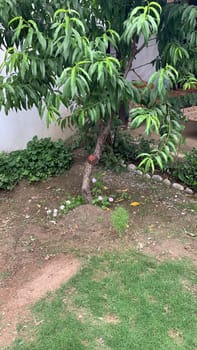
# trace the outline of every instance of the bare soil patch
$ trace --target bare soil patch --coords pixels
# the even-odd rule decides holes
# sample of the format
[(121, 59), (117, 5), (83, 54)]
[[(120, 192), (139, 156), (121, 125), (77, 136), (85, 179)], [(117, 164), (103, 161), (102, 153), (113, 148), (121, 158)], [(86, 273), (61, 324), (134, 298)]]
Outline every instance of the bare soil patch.
[[(16, 326), (19, 321), (25, 322), (29, 316), (29, 306), (45, 296), (47, 292), (52, 292), (59, 288), (62, 284), (66, 282), (78, 271), (80, 264), (78, 260), (71, 256), (66, 256), (61, 254), (45, 262), (42, 267), (35, 266), (33, 271), (23, 271), (17, 274), (17, 280), (13, 280), (9, 287), (4, 290), (1, 290), (1, 297), (4, 301), (1, 307), (1, 329), (0, 346), (4, 346), (7, 345), (14, 340), (17, 334), (16, 330)], [(20, 279), (23, 275), (23, 280)]]
[[(66, 281), (79, 267), (79, 262), (73, 258), (74, 254), (80, 257), (109, 250), (136, 249), (143, 252), (152, 254), (160, 259), (167, 257), (178, 259), (184, 257), (191, 258), (196, 264), (197, 239), (195, 235), (197, 231), (197, 196), (183, 193), (167, 187), (162, 183), (155, 183), (140, 176), (129, 173), (124, 173), (117, 175), (109, 171), (103, 172), (104, 182), (111, 192), (127, 190), (131, 197), (130, 201), (124, 201), (120, 203), (128, 209), (130, 216), (129, 226), (126, 233), (120, 238), (112, 226), (110, 216), (110, 211), (105, 211), (98, 207), (87, 205), (81, 206), (54, 220), (48, 220), (46, 213), (46, 208), (58, 208), (69, 193), (74, 196), (80, 194), (80, 189), (83, 170), (83, 158), (80, 158), (66, 174), (41, 183), (33, 184), (22, 182), (11, 192), (0, 192), (0, 298), (1, 346), (9, 343), (16, 334), (15, 327), (20, 313), (23, 308), (25, 316), (28, 305), (44, 295), (48, 290), (57, 288), (61, 283)], [(133, 207), (129, 204), (135, 200), (141, 204), (137, 207)]]
[(175, 260), (185, 258), (191, 259), (195, 264), (197, 264), (196, 245), (191, 241), (182, 242), (177, 239), (172, 239), (164, 240), (156, 242), (150, 246), (146, 246), (144, 250), (145, 253), (150, 254), (157, 257), (158, 260), (169, 259)]

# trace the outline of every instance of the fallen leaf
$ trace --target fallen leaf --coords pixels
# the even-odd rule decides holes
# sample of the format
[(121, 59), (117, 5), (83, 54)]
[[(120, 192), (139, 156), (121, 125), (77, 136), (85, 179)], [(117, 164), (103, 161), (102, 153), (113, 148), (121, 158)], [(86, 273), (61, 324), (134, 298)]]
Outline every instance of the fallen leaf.
[(138, 206), (141, 204), (138, 202), (132, 202), (131, 201), (130, 206), (135, 206), (133, 207)]
[(128, 189), (120, 189), (116, 190), (116, 192), (121, 192), (119, 193), (124, 192), (128, 192)]

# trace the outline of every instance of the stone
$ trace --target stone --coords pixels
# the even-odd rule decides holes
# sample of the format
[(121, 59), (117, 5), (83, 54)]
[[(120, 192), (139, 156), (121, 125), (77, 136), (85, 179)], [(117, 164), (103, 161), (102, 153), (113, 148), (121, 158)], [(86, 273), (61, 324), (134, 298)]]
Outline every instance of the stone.
[(159, 175), (153, 175), (152, 178), (152, 180), (158, 182), (162, 182), (163, 180), (163, 178)]
[(132, 172), (135, 172), (136, 171), (136, 167), (135, 164), (129, 164), (128, 166), (128, 170)]
[(145, 173), (145, 178), (150, 179), (151, 179), (151, 175), (147, 173), (146, 175)]
[(172, 186), (173, 188), (181, 191), (184, 191), (184, 186), (180, 185), (182, 184), (177, 183), (173, 183)]
[(136, 174), (142, 176), (143, 174), (144, 173), (140, 170), (136, 170)]
[(188, 187), (186, 189), (185, 187), (185, 192), (188, 194), (193, 194), (193, 190)]
[(166, 178), (166, 180), (165, 178), (163, 182), (166, 186), (170, 186), (171, 185), (171, 181), (170, 180)]

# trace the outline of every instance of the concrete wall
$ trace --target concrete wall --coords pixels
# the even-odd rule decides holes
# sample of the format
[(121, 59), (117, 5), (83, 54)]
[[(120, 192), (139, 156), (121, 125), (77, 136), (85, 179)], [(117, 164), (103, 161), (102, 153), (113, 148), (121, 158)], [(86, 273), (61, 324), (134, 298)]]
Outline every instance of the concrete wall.
[[(10, 151), (20, 149), (25, 149), (27, 142), (33, 138), (36, 134), (39, 138), (50, 137), (54, 140), (56, 140), (60, 138), (65, 139), (73, 133), (71, 129), (66, 129), (62, 132), (59, 126), (51, 124), (49, 128), (47, 128), (45, 119), (41, 120), (35, 107), (30, 110), (26, 111), (23, 110), (19, 112), (12, 111), (6, 116), (3, 111), (0, 114), (0, 151)], [(62, 114), (66, 114), (62, 107)]]
[[(49, 128), (47, 128), (45, 118), (41, 120), (38, 113), (37, 108), (33, 108), (27, 111), (23, 110), (18, 112), (11, 110), (7, 116), (6, 115), (3, 110), (0, 113), (0, 151), (4, 151), (8, 152), (13, 150), (24, 149), (26, 146), (27, 142), (33, 138), (36, 134), (39, 138), (50, 137), (54, 140), (56, 140), (60, 138), (65, 139), (71, 135), (73, 131), (69, 129), (62, 131), (60, 127), (53, 124), (51, 124)], [(65, 116), (67, 112), (63, 105), (60, 112)], [(0, 64), (2, 61), (4, 56), (4, 52), (0, 50)]]
[[(128, 80), (139, 80), (139, 75), (144, 81), (148, 81), (151, 75), (155, 72), (155, 68), (154, 67), (150, 62), (154, 60), (158, 55), (158, 50), (155, 38), (152, 38), (149, 43), (148, 47), (146, 47), (140, 52), (139, 53), (133, 63), (133, 68), (135, 69), (136, 73), (132, 71), (128, 73)], [(142, 46), (143, 41), (144, 40), (140, 39), (138, 47)]]

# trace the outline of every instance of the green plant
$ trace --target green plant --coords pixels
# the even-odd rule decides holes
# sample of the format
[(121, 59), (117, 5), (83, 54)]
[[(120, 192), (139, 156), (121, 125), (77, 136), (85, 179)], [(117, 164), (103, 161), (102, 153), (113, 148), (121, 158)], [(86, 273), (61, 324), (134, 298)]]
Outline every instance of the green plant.
[(147, 140), (141, 135), (140, 135), (136, 138), (134, 138), (131, 134), (131, 132), (125, 131), (118, 131), (115, 140), (113, 149), (115, 154), (116, 155), (120, 157), (127, 162), (132, 161), (136, 161), (139, 154), (146, 152), (150, 152), (154, 145), (154, 140)]
[(0, 273), (0, 282), (2, 280), (6, 280), (10, 278), (11, 276), (11, 272), (7, 270), (6, 270)]
[(120, 235), (121, 235), (125, 232), (128, 225), (129, 215), (127, 210), (123, 207), (119, 207), (121, 206), (117, 207), (116, 207), (111, 214), (111, 218), (112, 224), (115, 229), (118, 233)]
[(119, 173), (125, 170), (122, 164), (123, 157), (120, 156), (122, 155), (115, 154), (112, 148), (111, 147), (107, 147), (106, 151), (103, 152), (101, 160), (101, 164), (107, 169), (109, 169), (117, 173)]
[[(158, 40), (159, 56), (157, 62), (158, 67), (167, 65), (166, 63), (173, 65), (179, 73), (179, 77), (185, 79), (190, 73), (194, 78), (193, 82), (197, 74), (196, 57), (196, 26), (197, 10), (195, 5), (189, 5), (183, 1), (178, 2), (167, 3), (163, 10), (161, 17), (161, 28), (163, 29), (158, 32)], [(186, 87), (191, 86), (191, 84), (186, 84)]]
[(35, 136), (30, 142), (29, 141), (25, 150), (16, 151), (8, 153), (2, 153), (0, 156), (0, 189), (4, 189), (9, 190), (13, 189), (16, 185), (24, 176), (28, 181), (32, 182), (41, 180), (46, 179), (50, 176), (62, 174), (65, 170), (69, 168), (72, 162), (72, 153), (69, 148), (66, 148), (63, 141), (61, 140), (54, 142), (49, 138), (41, 139), (40, 140)]
[(105, 209), (111, 206), (114, 201), (114, 195), (109, 194), (111, 193), (106, 193), (108, 192), (108, 188), (104, 186), (102, 175), (99, 173), (97, 173), (92, 179), (92, 194), (93, 198), (92, 200), (92, 204), (97, 205)]
[(139, 165), (139, 168), (142, 168), (146, 172), (151, 169), (154, 174), (155, 166), (156, 166), (162, 170), (167, 165), (173, 160), (173, 154), (176, 155), (177, 154), (177, 150), (183, 140), (182, 133), (184, 126), (181, 125), (180, 122), (183, 118), (181, 113), (174, 109), (168, 102), (158, 105), (154, 105), (148, 108), (146, 107), (140, 107), (131, 112), (132, 122), (131, 127), (135, 128), (141, 126), (145, 121), (145, 133), (149, 136), (153, 132), (160, 135), (159, 141), (157, 147), (153, 148), (150, 153), (146, 152), (139, 154), (138, 158), (143, 158)]
[(51, 176), (58, 175), (62, 174), (65, 170), (70, 168), (72, 161), (72, 154), (70, 150), (66, 148), (64, 142), (61, 140), (54, 142), (49, 138), (41, 139), (39, 140), (36, 136), (27, 144), (26, 155), (26, 162), (27, 166), (23, 174), (30, 182), (37, 181), (42, 179), (46, 179)]
[(67, 194), (65, 202), (64, 200), (61, 206), (60, 205), (60, 210), (64, 212), (64, 214), (66, 214), (71, 210), (81, 205), (85, 204), (85, 201), (82, 195), (74, 196), (73, 196), (68, 195)]
[(175, 169), (174, 173), (178, 178), (180, 180), (186, 185), (190, 187), (194, 190), (197, 191), (197, 149), (195, 148), (190, 152), (186, 152), (182, 161), (177, 164), (177, 168)]
[[(0, 108), (4, 108), (7, 114), (12, 107), (17, 110), (26, 109), (36, 105), (41, 117), (46, 114), (47, 123), (57, 120), (61, 127), (74, 126), (87, 128), (90, 123), (97, 128), (96, 140), (93, 151), (85, 165), (82, 186), (82, 192), (88, 203), (92, 200), (89, 181), (93, 167), (100, 160), (104, 146), (113, 128), (114, 122), (119, 117), (123, 123), (127, 125), (129, 101), (140, 103), (140, 90), (131, 82), (127, 80), (128, 73), (132, 68), (135, 57), (148, 44), (152, 37), (168, 33), (171, 27), (160, 22), (161, 12), (168, 6), (152, 1), (147, 3), (143, 1), (101, 0), (64, 0), (45, 1), (37, 0), (33, 2), (24, 0), (7, 0), (0, 3), (0, 45), (6, 49), (5, 56), (0, 68)], [(162, 68), (154, 73), (150, 79), (145, 90), (149, 95), (149, 107), (137, 112), (133, 111), (134, 123), (137, 128), (143, 121), (149, 134), (155, 130), (161, 136), (164, 147), (149, 154), (141, 153), (145, 160), (140, 163), (147, 169), (153, 168), (155, 160), (160, 168), (179, 143), (181, 138), (180, 125), (180, 119), (175, 124), (169, 116), (167, 102), (169, 89), (178, 82), (178, 74), (173, 64), (178, 68), (180, 63), (185, 62), (190, 55), (185, 48), (181, 48), (173, 43), (173, 47), (168, 52), (171, 60), (165, 60), (159, 57), (162, 62)], [(177, 26), (176, 16), (172, 17), (175, 24), (171, 23), (173, 30), (182, 29), (181, 34), (190, 44), (192, 50), (196, 51), (195, 20), (196, 9), (186, 4), (177, 4), (181, 10), (177, 13), (181, 16), (181, 25)], [(61, 103), (71, 111), (70, 116), (63, 117), (60, 113)], [(28, 175), (32, 181), (43, 174), (38, 166), (37, 173)], [(169, 17), (162, 16), (163, 20), (169, 22)], [(192, 34), (187, 39), (186, 29)], [(164, 141), (163, 124), (166, 131)], [(194, 75), (193, 66), (190, 65), (191, 70)], [(167, 34), (167, 44), (170, 39)], [(115, 53), (110, 50), (112, 46)], [(191, 72), (189, 68), (187, 74)]]
[(186, 90), (193, 89), (197, 88), (197, 80), (195, 76), (192, 74), (191, 73), (187, 74), (184, 78), (180, 78), (178, 81), (185, 91)]
[(22, 179), (26, 166), (26, 152), (22, 150), (23, 151), (15, 151), (8, 154), (6, 153), (1, 153), (0, 156), (0, 189), (4, 189), (9, 190), (13, 189), (16, 185)]
[(173, 96), (169, 97), (169, 100), (170, 102), (176, 110), (179, 110), (185, 107), (188, 107), (197, 105), (197, 93), (193, 92), (189, 93), (185, 93), (184, 95)]

